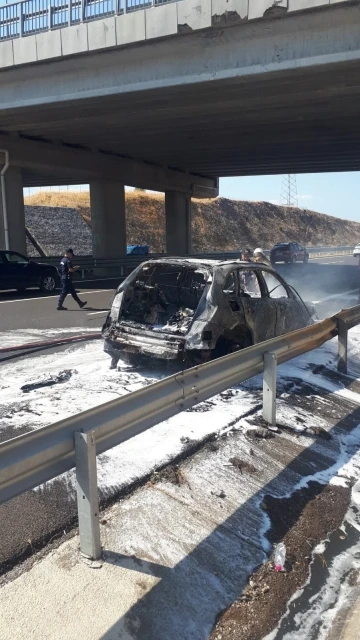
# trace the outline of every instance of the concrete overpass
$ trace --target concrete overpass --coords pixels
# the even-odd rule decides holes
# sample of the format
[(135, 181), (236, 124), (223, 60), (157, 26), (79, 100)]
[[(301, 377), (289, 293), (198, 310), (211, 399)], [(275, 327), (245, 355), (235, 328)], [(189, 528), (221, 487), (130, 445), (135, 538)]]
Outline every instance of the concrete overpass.
[(352, 170), (360, 169), (360, 126), (358, 117), (360, 93), (360, 2), (309, 0), (182, 0), (175, 3), (114, 15), (50, 31), (43, 32), (5, 40), (0, 16), (0, 86), (0, 148), (10, 151), (10, 168), (5, 175), (11, 243), (20, 249), (23, 214), (18, 190), (24, 185), (90, 182), (95, 255), (118, 255), (125, 252), (125, 214), (123, 184), (166, 191), (167, 250), (172, 253), (187, 253), (190, 249), (190, 196), (212, 197), (217, 194), (217, 176)]

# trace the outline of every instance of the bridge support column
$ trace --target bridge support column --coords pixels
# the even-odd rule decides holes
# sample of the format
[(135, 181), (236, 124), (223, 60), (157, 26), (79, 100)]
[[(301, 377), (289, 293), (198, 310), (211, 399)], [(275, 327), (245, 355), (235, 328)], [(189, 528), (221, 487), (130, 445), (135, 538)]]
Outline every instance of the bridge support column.
[[(0, 249), (6, 249), (6, 237), (4, 223), (3, 196), (5, 195), (6, 202), (7, 220), (9, 244), (9, 249), (26, 255), (27, 251), (26, 246), (25, 217), (24, 209), (23, 186), (21, 171), (20, 167), (9, 167), (4, 175), (5, 181), (5, 194), (2, 191), (0, 182)], [(3, 161), (0, 157), (0, 170), (3, 166)]]
[(191, 198), (187, 194), (179, 192), (165, 192), (165, 206), (166, 228), (166, 252), (171, 255), (185, 255), (191, 253)]
[(120, 182), (109, 180), (97, 180), (90, 183), (91, 222), (92, 226), (92, 237), (93, 257), (117, 258), (126, 255), (126, 230), (125, 207), (125, 198), (124, 185)]

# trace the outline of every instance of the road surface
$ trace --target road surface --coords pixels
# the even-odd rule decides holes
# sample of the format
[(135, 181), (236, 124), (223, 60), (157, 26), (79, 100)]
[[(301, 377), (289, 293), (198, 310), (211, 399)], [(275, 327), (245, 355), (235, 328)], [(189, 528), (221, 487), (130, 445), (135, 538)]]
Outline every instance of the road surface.
[[(75, 283), (81, 299), (88, 301), (88, 306), (81, 311), (69, 295), (65, 302), (68, 312), (56, 312), (58, 292), (52, 296), (47, 296), (40, 293), (35, 289), (28, 290), (22, 295), (15, 291), (0, 291), (0, 331), (8, 331), (16, 329), (43, 329), (81, 327), (97, 329), (101, 327), (110, 305), (118, 280), (110, 280), (97, 282)], [(336, 256), (313, 260), (307, 265), (298, 264), (294, 265), (277, 264), (277, 270), (290, 284), (296, 288), (304, 300), (322, 300), (329, 296), (355, 290), (359, 287), (360, 270), (355, 259), (351, 256)]]
[[(41, 560), (36, 553), (38, 542), (34, 534), (55, 512), (59, 525), (66, 523), (74, 503), (72, 481), (68, 475), (50, 510), (49, 492), (29, 493), (25, 516), (15, 502), (0, 512), (4, 554), (9, 543), (8, 533), (28, 535), (28, 557), (26, 571), (0, 589), (0, 624), (2, 640), (29, 638), (36, 640), (117, 640), (207, 640), (218, 615), (243, 593), (252, 589), (250, 577), (271, 550), (270, 522), (279, 526), (277, 541), (289, 533), (313, 496), (312, 512), (302, 536), (302, 545), (290, 546), (290, 538), (286, 539), (289, 563), (285, 574), (276, 574), (271, 560), (266, 581), (255, 579), (256, 590), (250, 598), (247, 613), (250, 624), (245, 635), (241, 618), (228, 634), (216, 633), (215, 638), (247, 640), (264, 638), (258, 631), (271, 631), (296, 585), (302, 585), (307, 573), (299, 573), (299, 583), (293, 579), (313, 553), (321, 553), (327, 566), (317, 561), (322, 570), (323, 590), (306, 610), (298, 615), (289, 635), (277, 635), (278, 640), (318, 640), (319, 626), (337, 611), (333, 601), (340, 589), (346, 595), (350, 580), (349, 565), (345, 577), (330, 564), (326, 550), (316, 552), (316, 546), (328, 531), (327, 525), (338, 528), (347, 509), (347, 501), (351, 491), (351, 479), (360, 474), (360, 384), (329, 370), (318, 371), (317, 362), (334, 362), (335, 345), (327, 344), (320, 349), (278, 368), (278, 420), (281, 425), (279, 432), (260, 431), (266, 437), (259, 437), (260, 413), (256, 406), (260, 400), (261, 376), (234, 388), (186, 413), (171, 420), (159, 438), (159, 425), (133, 440), (133, 449), (115, 448), (124, 452), (116, 461), (110, 451), (98, 466), (101, 485), (106, 466), (113, 464), (112, 487), (140, 476), (141, 460), (153, 438), (159, 451), (173, 437), (172, 457), (191, 438), (199, 450), (175, 468), (153, 475), (148, 483), (144, 475), (139, 479), (140, 488), (102, 513), (101, 535), (104, 548), (104, 560), (88, 566), (79, 558), (77, 537), (65, 543)], [(299, 487), (311, 482), (312, 494), (299, 501)], [(285, 495), (292, 496), (286, 506), (278, 504), (276, 520), (271, 505)], [(352, 361), (360, 376), (359, 347), (355, 340)], [(342, 550), (350, 552), (344, 532), (337, 530)], [(324, 502), (324, 485), (331, 482), (329, 500)], [(203, 440), (206, 433), (215, 435), (219, 435), (206, 445)], [(317, 524), (322, 518), (325, 522), (320, 534)], [(122, 374), (114, 372), (113, 376), (120, 384)], [(275, 586), (287, 583), (285, 593)], [(163, 450), (163, 459), (170, 458)]]

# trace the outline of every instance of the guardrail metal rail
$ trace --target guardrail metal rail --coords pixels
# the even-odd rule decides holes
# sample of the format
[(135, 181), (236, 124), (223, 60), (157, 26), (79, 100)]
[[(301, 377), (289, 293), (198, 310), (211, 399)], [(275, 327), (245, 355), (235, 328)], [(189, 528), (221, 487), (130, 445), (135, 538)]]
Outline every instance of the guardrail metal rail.
[[(130, 255), (119, 258), (111, 258), (103, 257), (95, 258), (91, 256), (77, 256), (74, 260), (80, 267), (81, 279), (87, 279), (98, 278), (102, 276), (106, 277), (111, 270), (111, 275), (118, 276), (123, 279), (135, 268), (142, 262), (152, 259), (158, 259), (170, 257), (166, 254), (148, 254), (138, 256)], [(352, 254), (353, 247), (344, 246), (342, 247), (314, 247), (307, 250), (312, 258), (329, 255), (341, 255)], [(240, 258), (240, 251), (235, 251), (231, 252), (215, 252), (195, 253), (185, 257), (201, 259), (235, 260)], [(56, 265), (60, 263), (61, 256), (48, 256), (50, 257), (32, 258), (41, 263), (52, 263)], [(271, 250), (265, 250), (265, 255), (269, 256)]]
[(308, 327), (267, 341), (215, 360), (175, 374), (126, 396), (99, 406), (66, 419), (4, 442), (0, 444), (0, 503), (11, 499), (76, 467), (78, 509), (81, 553), (95, 559), (101, 557), (101, 550), (96, 462), (97, 455), (139, 434), (157, 424), (231, 387), (263, 372), (263, 418), (270, 424), (276, 423), (276, 369), (278, 365), (318, 347), (338, 335), (338, 370), (347, 372), (347, 338), (348, 330), (360, 323), (360, 304)]

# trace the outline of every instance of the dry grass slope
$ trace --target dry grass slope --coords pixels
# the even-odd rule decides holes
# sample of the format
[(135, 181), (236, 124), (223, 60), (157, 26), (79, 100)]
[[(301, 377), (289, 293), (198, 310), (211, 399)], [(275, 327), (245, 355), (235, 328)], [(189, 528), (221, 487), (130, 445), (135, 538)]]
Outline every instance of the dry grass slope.
[[(263, 246), (267, 248), (276, 242), (294, 240), (309, 246), (324, 245), (333, 246), (354, 244), (360, 240), (360, 223), (345, 220), (308, 210), (291, 207), (284, 207), (265, 202), (253, 202), (232, 200), (218, 198), (214, 200), (193, 200), (193, 251), (236, 250), (244, 246)], [(127, 236), (129, 244), (149, 244), (152, 252), (161, 252), (165, 250), (165, 220), (163, 195), (154, 194), (138, 191), (126, 192)], [(87, 223), (91, 225), (89, 192), (78, 192), (62, 191), (37, 193), (25, 199), (26, 204), (40, 206), (77, 208)]]

